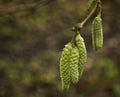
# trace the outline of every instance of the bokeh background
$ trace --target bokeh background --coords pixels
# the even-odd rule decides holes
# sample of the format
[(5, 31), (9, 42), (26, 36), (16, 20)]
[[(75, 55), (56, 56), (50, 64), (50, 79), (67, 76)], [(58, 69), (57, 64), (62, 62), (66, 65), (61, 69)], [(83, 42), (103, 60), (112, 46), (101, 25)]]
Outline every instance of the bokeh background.
[(103, 20), (104, 40), (104, 47), (97, 52), (94, 52), (92, 48), (91, 33), (91, 24), (92, 20), (89, 20), (82, 30), (82, 36), (84, 37), (87, 49), (87, 55), (88, 57), (87, 62), (85, 65), (85, 70), (82, 77), (78, 83), (74, 85), (72, 84), (70, 88), (67, 92), (61, 92), (61, 82), (59, 72), (59, 63), (61, 52), (65, 44), (70, 41), (73, 34), (70, 28), (80, 21), (87, 4), (87, 0), (0, 0), (0, 97), (120, 97), (120, 0), (103, 0), (102, 16)]

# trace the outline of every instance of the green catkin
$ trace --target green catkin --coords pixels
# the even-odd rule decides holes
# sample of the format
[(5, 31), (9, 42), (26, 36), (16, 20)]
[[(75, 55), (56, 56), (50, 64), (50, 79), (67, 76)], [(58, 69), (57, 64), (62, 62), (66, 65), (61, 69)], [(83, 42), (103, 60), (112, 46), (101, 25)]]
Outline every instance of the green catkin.
[(69, 64), (70, 66), (70, 61), (69, 61), (72, 48), (72, 44), (71, 43), (67, 43), (69, 44), (66, 44), (62, 52), (61, 58), (60, 61), (60, 74), (62, 82), (62, 90), (67, 90), (69, 88), (70, 84), (70, 69)]
[(86, 49), (85, 45), (84, 40), (79, 33), (78, 35), (77, 33), (75, 40), (76, 40), (76, 44), (78, 48), (79, 54), (79, 60), (78, 64), (79, 78), (80, 78), (84, 70), (84, 65), (86, 61), (87, 57)]
[(96, 51), (100, 49), (103, 45), (103, 37), (102, 24), (102, 20), (100, 15), (97, 15), (93, 21), (92, 26), (92, 39), (93, 49)]
[(78, 65), (79, 55), (78, 48), (76, 47), (74, 47), (71, 52), (70, 61), (70, 67), (71, 79), (73, 83), (77, 83), (79, 79)]

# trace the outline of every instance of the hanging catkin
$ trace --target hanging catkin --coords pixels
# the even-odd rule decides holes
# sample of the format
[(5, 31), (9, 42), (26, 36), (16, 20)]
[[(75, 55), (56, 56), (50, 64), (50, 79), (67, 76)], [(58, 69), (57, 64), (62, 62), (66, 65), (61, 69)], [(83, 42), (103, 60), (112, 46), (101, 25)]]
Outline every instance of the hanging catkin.
[(73, 83), (77, 83), (79, 79), (78, 65), (79, 58), (79, 54), (78, 49), (77, 47), (74, 47), (71, 52), (70, 61), (70, 67), (71, 79)]
[(103, 37), (102, 24), (102, 20), (100, 15), (97, 15), (93, 21), (92, 26), (92, 39), (93, 49), (96, 51), (102, 47), (103, 45)]
[(79, 54), (79, 60), (78, 64), (79, 78), (80, 78), (82, 74), (84, 69), (84, 65), (86, 61), (87, 57), (86, 53), (86, 49), (85, 45), (84, 40), (79, 33), (78, 35), (77, 33), (75, 40), (76, 40), (76, 44), (78, 48)]
[(67, 90), (69, 88), (70, 84), (70, 65), (69, 67), (70, 63), (70, 59), (69, 61), (70, 57), (70, 56), (72, 48), (72, 44), (71, 43), (67, 43), (69, 44), (66, 44), (62, 52), (61, 58), (60, 61), (60, 74), (62, 82), (62, 88), (63, 90)]

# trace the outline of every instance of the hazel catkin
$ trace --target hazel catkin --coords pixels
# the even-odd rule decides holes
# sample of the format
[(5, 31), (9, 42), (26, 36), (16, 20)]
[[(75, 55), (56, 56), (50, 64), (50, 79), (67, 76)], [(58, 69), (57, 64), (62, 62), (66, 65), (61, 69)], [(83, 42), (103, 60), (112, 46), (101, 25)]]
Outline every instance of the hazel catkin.
[(78, 64), (79, 78), (80, 78), (84, 70), (84, 65), (86, 61), (87, 57), (86, 49), (85, 45), (84, 40), (79, 33), (78, 35), (77, 33), (75, 40), (76, 40), (76, 44), (78, 48), (79, 54), (79, 60)]
[(72, 52), (71, 50), (70, 63), (70, 67), (71, 79), (73, 83), (77, 83), (79, 79), (78, 65), (79, 58), (79, 54), (78, 49), (77, 47), (73, 47)]
[(67, 90), (69, 88), (70, 84), (70, 66), (69, 68), (70, 61), (69, 61), (72, 48), (72, 44), (71, 43), (67, 43), (64, 48), (62, 52), (62, 53), (60, 61), (60, 75), (62, 82), (62, 90)]
[(103, 37), (102, 24), (102, 20), (100, 15), (97, 15), (93, 21), (92, 26), (92, 41), (93, 49), (96, 51), (100, 49), (103, 45)]

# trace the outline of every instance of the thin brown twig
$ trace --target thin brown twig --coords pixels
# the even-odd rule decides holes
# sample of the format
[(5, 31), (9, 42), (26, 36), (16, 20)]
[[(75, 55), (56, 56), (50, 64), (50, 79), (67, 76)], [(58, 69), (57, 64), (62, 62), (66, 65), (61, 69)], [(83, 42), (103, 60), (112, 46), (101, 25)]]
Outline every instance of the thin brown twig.
[(98, 4), (95, 4), (95, 5), (92, 10), (84, 20), (80, 23), (82, 27), (85, 23), (86, 23), (91, 16), (92, 16), (96, 9)]
[(80, 31), (84, 25), (90, 18), (94, 13), (99, 5), (99, 7), (101, 7), (101, 3), (100, 2), (96, 2), (93, 8), (92, 9), (82, 22), (78, 23), (73, 27), (72, 26), (72, 31), (77, 31), (75, 30)]

